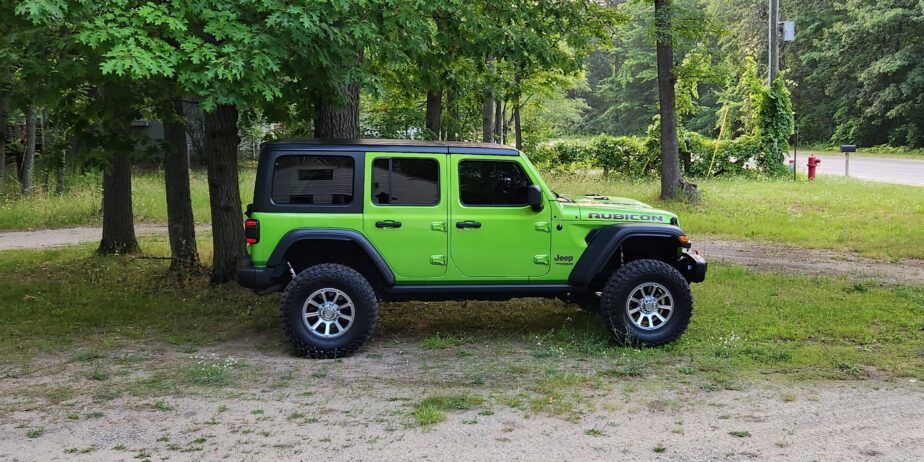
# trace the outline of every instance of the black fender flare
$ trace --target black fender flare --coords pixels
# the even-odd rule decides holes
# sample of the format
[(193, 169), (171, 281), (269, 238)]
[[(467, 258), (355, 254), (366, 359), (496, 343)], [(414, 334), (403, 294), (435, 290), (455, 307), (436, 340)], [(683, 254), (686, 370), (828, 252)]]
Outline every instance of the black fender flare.
[(689, 244), (683, 244), (677, 239), (685, 234), (679, 227), (672, 225), (663, 225), (633, 224), (616, 224), (600, 228), (594, 232), (587, 248), (578, 260), (569, 277), (569, 284), (577, 286), (585, 286), (590, 284), (593, 280), (607, 265), (626, 239), (633, 237), (657, 237), (672, 238), (676, 240), (678, 247), (689, 247)]
[(354, 230), (329, 228), (315, 228), (311, 229), (296, 229), (288, 232), (281, 238), (267, 261), (267, 267), (278, 267), (285, 263), (285, 256), (291, 246), (298, 242), (307, 241), (329, 240), (354, 242), (362, 248), (379, 270), (387, 286), (392, 286), (395, 282), (394, 274), (380, 253), (364, 235)]

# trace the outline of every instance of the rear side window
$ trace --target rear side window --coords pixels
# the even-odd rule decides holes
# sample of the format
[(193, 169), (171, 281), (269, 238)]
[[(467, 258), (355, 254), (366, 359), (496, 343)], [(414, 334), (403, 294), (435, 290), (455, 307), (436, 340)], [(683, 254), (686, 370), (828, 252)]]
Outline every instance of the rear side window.
[(460, 199), (463, 204), (469, 206), (523, 206), (528, 204), (527, 195), (528, 188), (532, 183), (520, 165), (514, 162), (507, 161), (475, 160), (466, 160), (459, 163), (460, 193)]
[(373, 161), (372, 170), (372, 183), (371, 188), (372, 202), (377, 205), (413, 205), (422, 206), (438, 204), (440, 199), (439, 188), (439, 164), (435, 159), (411, 158), (377, 158)]
[(272, 196), (273, 203), (280, 204), (346, 205), (353, 203), (354, 171), (354, 158), (342, 156), (289, 155), (277, 158), (273, 175)]

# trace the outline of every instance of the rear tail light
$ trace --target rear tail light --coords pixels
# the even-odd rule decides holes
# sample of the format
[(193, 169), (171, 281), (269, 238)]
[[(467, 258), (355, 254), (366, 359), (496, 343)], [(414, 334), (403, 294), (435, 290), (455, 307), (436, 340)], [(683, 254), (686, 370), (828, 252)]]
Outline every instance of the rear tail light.
[(245, 239), (247, 244), (255, 244), (259, 242), (259, 221), (254, 219), (246, 219), (244, 222), (244, 229)]

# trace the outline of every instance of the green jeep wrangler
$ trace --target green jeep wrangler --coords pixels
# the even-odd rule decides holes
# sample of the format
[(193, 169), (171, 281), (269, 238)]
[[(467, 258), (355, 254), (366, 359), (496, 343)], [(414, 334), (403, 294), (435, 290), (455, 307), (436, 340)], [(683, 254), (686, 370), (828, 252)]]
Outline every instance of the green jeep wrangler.
[(600, 313), (607, 327), (622, 344), (655, 346), (675, 341), (687, 327), (694, 307), (689, 283), (704, 281), (707, 264), (699, 255), (690, 252), (690, 239), (679, 229), (677, 216), (632, 200), (590, 194), (573, 201), (550, 190), (528, 158), (517, 150), (495, 144), (374, 140), (332, 141), (312, 140), (265, 143), (259, 163), (253, 202), (247, 207), (244, 230), (250, 254), (239, 265), (237, 276), (240, 285), (262, 293), (282, 291), (281, 318), (285, 332), (300, 353), (317, 359), (350, 355), (367, 341), (375, 328), (379, 300), (504, 300), (517, 297), (557, 298)]

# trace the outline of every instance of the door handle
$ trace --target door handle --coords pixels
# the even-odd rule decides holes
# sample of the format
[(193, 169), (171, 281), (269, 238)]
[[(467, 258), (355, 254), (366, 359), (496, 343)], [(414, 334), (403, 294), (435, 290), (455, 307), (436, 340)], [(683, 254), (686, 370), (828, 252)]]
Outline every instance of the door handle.
[(396, 221), (392, 220), (385, 220), (383, 221), (377, 221), (374, 225), (378, 228), (399, 228), (402, 226), (401, 222)]
[(481, 228), (481, 224), (480, 222), (472, 221), (468, 220), (470, 221), (457, 222), (455, 226), (459, 229), (463, 229), (468, 228), (473, 229), (477, 229)]

